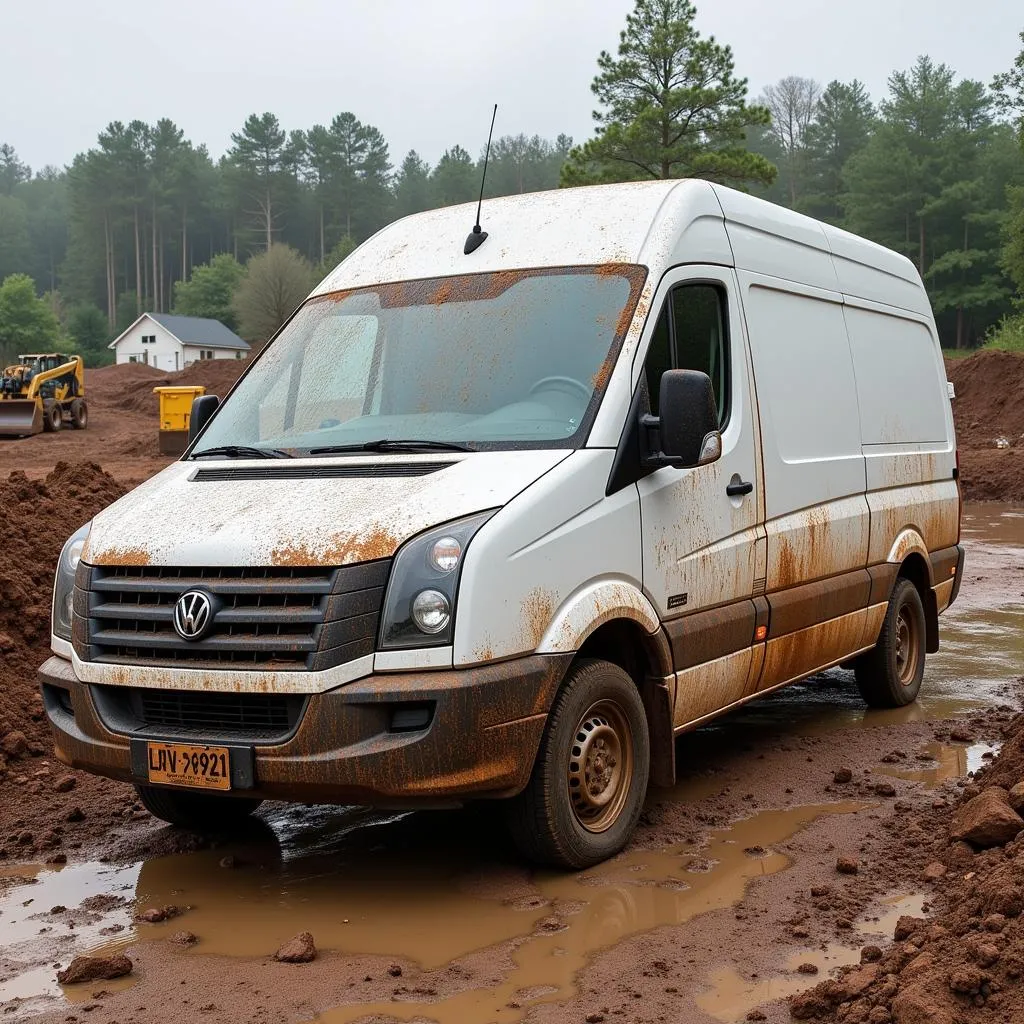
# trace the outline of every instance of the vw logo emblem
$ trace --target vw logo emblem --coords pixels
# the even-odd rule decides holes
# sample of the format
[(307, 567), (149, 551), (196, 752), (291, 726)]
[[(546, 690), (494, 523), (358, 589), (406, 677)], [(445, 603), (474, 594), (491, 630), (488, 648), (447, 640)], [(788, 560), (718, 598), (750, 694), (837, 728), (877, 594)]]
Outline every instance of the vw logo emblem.
[(173, 621), (174, 627), (179, 636), (188, 641), (196, 641), (202, 638), (212, 624), (214, 613), (212, 598), (205, 591), (193, 590), (181, 595), (174, 606)]

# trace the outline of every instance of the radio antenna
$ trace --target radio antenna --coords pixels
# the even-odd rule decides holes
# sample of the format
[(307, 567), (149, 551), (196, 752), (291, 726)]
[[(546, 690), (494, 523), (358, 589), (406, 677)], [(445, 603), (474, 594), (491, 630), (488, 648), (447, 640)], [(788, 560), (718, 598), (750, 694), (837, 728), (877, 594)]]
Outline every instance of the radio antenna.
[(494, 105), (483, 165), (480, 193), (475, 225), (465, 241), (464, 254), (469, 255), (482, 245), (488, 236), (487, 232), (482, 231), (480, 222), (482, 202), (489, 158), (489, 153), (498, 104)]

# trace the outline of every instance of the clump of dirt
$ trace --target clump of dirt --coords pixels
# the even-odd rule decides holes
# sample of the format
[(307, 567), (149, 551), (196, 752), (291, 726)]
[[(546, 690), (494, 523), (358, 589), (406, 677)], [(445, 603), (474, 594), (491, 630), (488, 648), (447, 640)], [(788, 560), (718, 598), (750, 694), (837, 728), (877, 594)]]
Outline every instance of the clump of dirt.
[[(914, 871), (923, 859), (930, 860), (916, 884), (934, 889), (932, 904), (938, 910), (929, 918), (901, 917), (895, 927), (893, 944), (883, 951), (862, 949), (862, 965), (793, 998), (789, 1006), (795, 1019), (864, 1024), (893, 1021), (897, 1024), (1017, 1021), (1024, 1019), (1024, 821), (1016, 835), (1002, 827), (1022, 804), (1023, 790), (1010, 791), (1024, 780), (1024, 714), (1005, 725), (1005, 742), (999, 755), (966, 785), (952, 814), (947, 808), (913, 808), (893, 837), (887, 859), (896, 864), (908, 855)], [(930, 834), (936, 838), (906, 849), (906, 836)]]
[[(109, 821), (98, 821), (93, 804), (97, 793), (107, 782), (67, 772), (62, 766), (43, 760), (52, 747), (35, 676), (38, 668), (49, 654), (51, 589), (58, 559), (66, 538), (128, 489), (93, 463), (59, 463), (44, 479), (31, 480), (21, 471), (12, 472), (0, 485), (0, 549), (4, 554), (0, 568), (0, 856), (24, 857), (37, 852), (54, 858), (62, 847), (65, 833), (109, 827)], [(104, 816), (116, 803), (120, 815), (122, 799), (104, 807)]]
[(953, 409), (961, 460), (961, 479), (965, 497), (971, 500), (1018, 501), (1024, 499), (1024, 354), (985, 350), (964, 359), (946, 361), (947, 378), (953, 382), (956, 394)]

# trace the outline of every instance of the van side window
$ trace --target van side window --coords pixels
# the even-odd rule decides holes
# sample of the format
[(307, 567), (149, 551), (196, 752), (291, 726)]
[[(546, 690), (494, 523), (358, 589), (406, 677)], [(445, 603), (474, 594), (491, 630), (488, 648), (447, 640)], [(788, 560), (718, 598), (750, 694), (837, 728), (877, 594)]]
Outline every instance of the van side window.
[(680, 285), (672, 291), (662, 310), (652, 336), (645, 363), (645, 372), (651, 412), (657, 416), (661, 373), (670, 368), (699, 370), (709, 375), (713, 385), (720, 423), (724, 425), (728, 417), (729, 371), (724, 292), (714, 284), (701, 283)]

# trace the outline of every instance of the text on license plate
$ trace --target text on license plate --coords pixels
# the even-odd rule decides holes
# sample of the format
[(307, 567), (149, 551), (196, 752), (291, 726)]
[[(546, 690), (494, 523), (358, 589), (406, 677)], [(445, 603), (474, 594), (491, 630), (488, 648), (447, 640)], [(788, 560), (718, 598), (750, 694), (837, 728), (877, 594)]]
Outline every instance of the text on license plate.
[(148, 780), (153, 783), (220, 790), (230, 790), (231, 786), (229, 749), (225, 747), (204, 746), (158, 742), (147, 743), (148, 752)]

